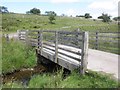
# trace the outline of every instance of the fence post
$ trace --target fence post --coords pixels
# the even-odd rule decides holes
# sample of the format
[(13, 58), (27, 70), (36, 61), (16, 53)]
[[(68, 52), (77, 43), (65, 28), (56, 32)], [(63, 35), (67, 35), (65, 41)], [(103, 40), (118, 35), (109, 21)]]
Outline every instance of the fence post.
[(55, 63), (57, 63), (58, 53), (58, 31), (55, 31)]
[(95, 47), (96, 51), (98, 48), (98, 32), (96, 32), (96, 36)]
[(28, 37), (29, 31), (27, 29), (25, 32), (25, 41), (27, 46), (29, 46), (30, 42), (29, 44), (29, 38)]
[(40, 46), (40, 31), (38, 31), (38, 38), (37, 36), (38, 40), (38, 42), (37, 45), (38, 43), (37, 47), (39, 50)]
[(80, 31), (79, 27), (76, 31), (75, 38), (76, 38), (75, 43), (77, 45), (79, 45), (79, 39), (78, 41), (79, 37), (79, 34), (78, 34)]
[(10, 38), (9, 40), (9, 36), (10, 35), (6, 34), (6, 40), (8, 44), (9, 42)]
[(43, 32), (41, 30), (40, 35), (40, 48), (41, 46), (40, 54), (42, 55), (43, 43)]
[(18, 40), (20, 40), (20, 32), (21, 31), (17, 30)]
[(42, 31), (38, 31), (38, 44), (37, 42), (38, 46), (37, 44), (38, 52), (41, 56), (43, 47), (42, 45), (44, 43), (42, 42), (43, 36), (42, 35)]
[(81, 68), (80, 72), (83, 76), (84, 75), (87, 68), (88, 59), (87, 61), (88, 57), (88, 44), (89, 40), (88, 37), (89, 39), (88, 32), (83, 32), (83, 38), (82, 36), (83, 42), (82, 52), (81, 59), (81, 65), (80, 70)]

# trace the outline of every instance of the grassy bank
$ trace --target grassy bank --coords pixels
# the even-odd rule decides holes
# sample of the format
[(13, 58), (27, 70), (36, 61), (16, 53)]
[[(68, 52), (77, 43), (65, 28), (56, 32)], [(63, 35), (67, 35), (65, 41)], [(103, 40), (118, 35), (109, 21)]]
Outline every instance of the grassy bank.
[(36, 58), (34, 48), (33, 50), (30, 46), (29, 48), (24, 44), (23, 43), (11, 40), (10, 42), (6, 42), (5, 38), (3, 38), (2, 43), (2, 73), (12, 72), (12, 71), (22, 68), (28, 67), (32, 67), (36, 65)]
[(48, 18), (48, 16), (31, 15), (19, 14), (2, 14), (2, 26), (3, 32), (16, 32), (16, 31), (21, 29), (34, 30), (38, 29), (45, 30), (73, 30), (79, 28), (84, 31), (88, 31), (92, 32), (93, 31), (118, 31), (118, 27), (117, 23), (112, 22), (108, 23), (105, 23), (101, 21), (97, 20), (87, 19), (75, 17), (61, 17), (57, 16), (55, 22), (54, 20), (55, 24), (50, 24)]
[(24, 88), (28, 87), (26, 88), (116, 88), (118, 87), (118, 83), (107, 76), (106, 75), (102, 75), (99, 73), (89, 71), (86, 75), (82, 76), (78, 73), (76, 72), (72, 72), (72, 74), (71, 74), (64, 79), (62, 77), (62, 72), (58, 72), (57, 74), (53, 73), (55, 74), (46, 74), (33, 76), (31, 80), (29, 82), (28, 86), (23, 87), (22, 83), (18, 82), (19, 83), (8, 83), (4, 85), (3, 84), (3, 88), (9, 87), (10, 88), (17, 88), (15, 87), (22, 88), (20, 87)]

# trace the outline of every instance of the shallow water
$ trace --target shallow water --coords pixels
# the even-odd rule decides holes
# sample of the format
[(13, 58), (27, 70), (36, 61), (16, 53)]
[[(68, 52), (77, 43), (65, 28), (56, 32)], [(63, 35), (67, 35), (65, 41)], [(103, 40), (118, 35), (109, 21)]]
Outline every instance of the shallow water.
[[(54, 63), (49, 63), (51, 64), (39, 64), (33, 68), (21, 69), (21, 70), (10, 73), (7, 74), (2, 76), (2, 82), (3, 84), (11, 82), (17, 82), (15, 81), (20, 82), (24, 85), (22, 86), (28, 86), (30, 79), (35, 75), (41, 74), (44, 73), (53, 73), (62, 68), (62, 67)], [(69, 73), (70, 75), (70, 71), (64, 68), (63, 71), (63, 80)], [(1, 80), (1, 76), (0, 78)]]
[(22, 69), (18, 71), (13, 72), (15, 73), (10, 73), (3, 76), (2, 78), (3, 80), (2, 79), (3, 83), (4, 84), (9, 82), (20, 81), (26, 84), (27, 83), (28, 83), (30, 79), (33, 75), (42, 73), (46, 71), (47, 69), (47, 68), (41, 65), (37, 65), (39, 66), (36, 66), (33, 68)]

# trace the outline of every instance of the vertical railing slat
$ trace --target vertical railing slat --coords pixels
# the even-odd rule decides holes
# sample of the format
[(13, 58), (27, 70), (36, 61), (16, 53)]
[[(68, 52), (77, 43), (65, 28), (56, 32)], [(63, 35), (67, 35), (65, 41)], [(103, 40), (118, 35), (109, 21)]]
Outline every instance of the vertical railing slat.
[(96, 32), (96, 36), (95, 47), (96, 51), (98, 48), (98, 32)]
[(9, 42), (10, 38), (9, 40), (9, 36), (10, 35), (6, 34), (6, 40), (8, 44)]
[(17, 30), (18, 40), (20, 40), (20, 30)]
[(26, 45), (30, 46), (28, 45), (30, 45), (28, 35), (29, 31), (27, 29), (25, 32), (25, 39)]
[(38, 33), (38, 43), (37, 47), (39, 51), (39, 54), (43, 54), (42, 53), (43, 46), (42, 43), (43, 45), (42, 38), (43, 40), (42, 31), (37, 31)]
[(57, 63), (58, 53), (58, 31), (55, 31), (55, 63)]
[(40, 31), (38, 31), (38, 43), (37, 47), (39, 50), (40, 46)]
[(42, 55), (43, 45), (43, 31), (41, 31), (40, 34), (40, 48), (41, 46), (40, 51), (41, 56)]

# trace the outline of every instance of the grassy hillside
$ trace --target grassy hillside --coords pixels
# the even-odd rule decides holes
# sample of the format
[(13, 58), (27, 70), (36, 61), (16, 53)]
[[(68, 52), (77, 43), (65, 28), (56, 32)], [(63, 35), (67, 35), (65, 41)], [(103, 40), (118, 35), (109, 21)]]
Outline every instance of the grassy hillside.
[(80, 30), (89, 31), (118, 31), (118, 26), (114, 22), (108, 23), (103, 23), (102, 21), (96, 20), (87, 19), (76, 17), (56, 17), (55, 24), (50, 24), (48, 18), (48, 16), (31, 15), (19, 14), (2, 14), (2, 28), (3, 32), (15, 32), (19, 29), (23, 29), (34, 30), (38, 29), (43, 30), (49, 29), (50, 30), (74, 30), (78, 28), (82, 29)]

